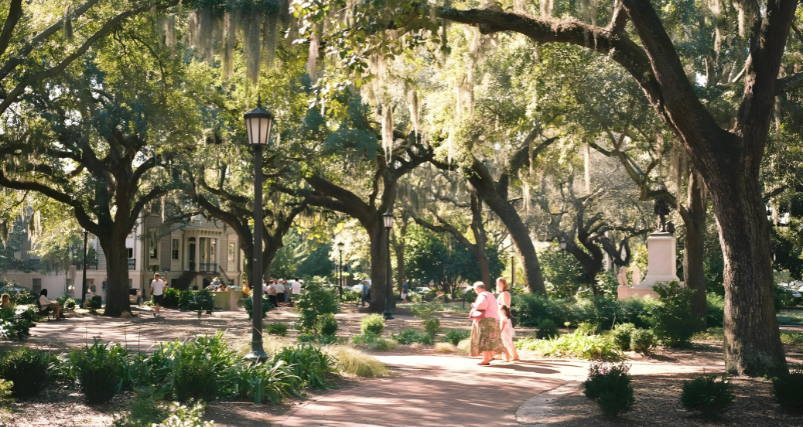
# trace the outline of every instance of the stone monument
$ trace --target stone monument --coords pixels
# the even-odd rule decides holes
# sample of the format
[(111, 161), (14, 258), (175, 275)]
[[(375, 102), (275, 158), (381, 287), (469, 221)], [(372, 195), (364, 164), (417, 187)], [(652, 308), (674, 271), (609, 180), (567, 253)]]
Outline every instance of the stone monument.
[(666, 283), (679, 280), (676, 274), (676, 240), (672, 234), (668, 232), (665, 217), (669, 212), (669, 206), (662, 200), (657, 200), (655, 206), (655, 213), (660, 217), (659, 230), (651, 234), (647, 239), (648, 261), (648, 267), (647, 274), (643, 281), (637, 282), (634, 270), (633, 287), (618, 286), (618, 298), (622, 299), (632, 296), (651, 296), (657, 299), (658, 295), (651, 288), (659, 283)]

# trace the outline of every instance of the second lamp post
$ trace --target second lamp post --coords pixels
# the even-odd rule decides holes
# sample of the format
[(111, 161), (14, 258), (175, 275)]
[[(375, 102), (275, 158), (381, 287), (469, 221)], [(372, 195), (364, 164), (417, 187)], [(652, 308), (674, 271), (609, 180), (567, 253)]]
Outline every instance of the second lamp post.
[(343, 294), (343, 274), (342, 276), (343, 268), (343, 263), (342, 256), (344, 247), (344, 243), (340, 242), (337, 245), (340, 257), (339, 262), (339, 293), (340, 299), (342, 302)]
[(391, 306), (393, 295), (393, 288), (391, 282), (391, 269), (392, 271), (390, 252), (390, 234), (393, 224), (393, 214), (389, 209), (383, 216), (384, 226), (387, 232), (387, 294), (384, 313), (383, 314), (385, 319), (393, 319)]
[(254, 231), (253, 268), (251, 277), (253, 302), (252, 313), (253, 324), (252, 337), (252, 349), (245, 357), (250, 360), (262, 362), (268, 359), (264, 350), (262, 340), (262, 304), (263, 300), (262, 283), (262, 230), (263, 224), (262, 213), (263, 209), (262, 202), (262, 155), (264, 147), (268, 145), (273, 119), (273, 115), (261, 107), (261, 102), (258, 102), (257, 108), (247, 112), (244, 116), (249, 144), (254, 148), (254, 164), (255, 168), (253, 213), (254, 221)]

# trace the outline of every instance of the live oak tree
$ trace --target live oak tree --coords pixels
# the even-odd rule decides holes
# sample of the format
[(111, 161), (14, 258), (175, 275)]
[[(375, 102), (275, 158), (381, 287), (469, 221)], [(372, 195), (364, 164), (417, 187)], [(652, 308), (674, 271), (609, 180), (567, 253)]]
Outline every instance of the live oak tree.
[(14, 189), (34, 191), (63, 204), (76, 218), (81, 227), (98, 237), (107, 259), (108, 286), (106, 315), (116, 316), (130, 309), (126, 239), (150, 204), (176, 186), (178, 170), (174, 166), (187, 146), (195, 142), (197, 111), (191, 101), (198, 89), (187, 83), (183, 63), (158, 54), (156, 38), (147, 24), (119, 33), (113, 41), (108, 41), (83, 63), (52, 79), (46, 89), (27, 94), (6, 122), (10, 125), (0, 141), (3, 164), (0, 174), (0, 185)]

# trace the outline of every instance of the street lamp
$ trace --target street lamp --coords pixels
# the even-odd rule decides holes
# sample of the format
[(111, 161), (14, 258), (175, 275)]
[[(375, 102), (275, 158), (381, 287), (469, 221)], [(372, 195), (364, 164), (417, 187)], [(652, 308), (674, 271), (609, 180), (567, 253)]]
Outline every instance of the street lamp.
[(384, 313), (383, 314), (385, 319), (388, 320), (393, 319), (391, 307), (391, 299), (393, 296), (393, 289), (391, 285), (391, 273), (390, 240), (390, 234), (393, 224), (393, 214), (389, 209), (383, 216), (384, 226), (387, 231), (387, 295)]
[(561, 250), (566, 250), (567, 244), (567, 243), (564, 238), (561, 238), (560, 241), (559, 245)]
[(343, 265), (342, 256), (344, 248), (344, 243), (340, 242), (336, 244), (339, 252), (339, 292), (341, 301), (342, 301), (343, 293), (343, 278), (342, 274), (343, 270)]
[(86, 279), (87, 273), (87, 257), (88, 253), (87, 249), (88, 233), (85, 229), (84, 231), (84, 235), (83, 258), (83, 275), (81, 304), (86, 306), (86, 291), (87, 277)]
[(511, 283), (510, 287), (512, 288), (515, 285), (516, 281), (515, 257), (516, 253), (513, 245), (510, 246), (509, 252), (511, 259)]
[(268, 145), (270, 133), (274, 118), (272, 114), (262, 108), (260, 99), (256, 108), (248, 112), (244, 116), (248, 141), (254, 149), (254, 163), (255, 169), (253, 214), (254, 218), (254, 243), (252, 280), (254, 284), (252, 288), (253, 305), (252, 316), (253, 321), (252, 340), (252, 349), (246, 356), (248, 360), (263, 362), (267, 360), (267, 356), (263, 348), (262, 337), (262, 294), (261, 289), (262, 277), (262, 155), (264, 147)]

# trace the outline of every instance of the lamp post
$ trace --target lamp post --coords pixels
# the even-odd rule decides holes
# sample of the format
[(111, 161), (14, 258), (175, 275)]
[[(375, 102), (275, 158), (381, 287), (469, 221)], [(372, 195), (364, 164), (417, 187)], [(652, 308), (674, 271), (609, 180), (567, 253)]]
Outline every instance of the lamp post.
[(343, 268), (343, 263), (342, 256), (344, 247), (344, 243), (340, 242), (336, 244), (339, 252), (339, 291), (340, 299), (342, 302), (343, 292), (343, 274), (342, 276)]
[(253, 323), (252, 338), (252, 349), (245, 357), (252, 361), (264, 362), (267, 358), (262, 341), (262, 304), (263, 296), (261, 290), (262, 276), (262, 155), (264, 147), (268, 145), (273, 119), (273, 115), (261, 107), (261, 99), (256, 108), (248, 112), (244, 116), (248, 141), (254, 149), (254, 164), (255, 168), (253, 213), (254, 219), (254, 240), (252, 282), (254, 283), (252, 294), (253, 299), (252, 314)]
[(560, 249), (565, 251), (567, 246), (567, 243), (564, 238), (561, 238), (559, 243)]
[(516, 253), (514, 246), (511, 245), (509, 252), (511, 259), (511, 283), (510, 287), (512, 288), (515, 284), (516, 280), (515, 257)]
[(390, 234), (393, 224), (393, 214), (389, 209), (383, 216), (384, 226), (387, 232), (387, 294), (385, 308), (383, 315), (386, 320), (393, 319), (391, 305), (393, 294), (393, 289), (391, 283), (391, 268), (390, 245)]
[(87, 281), (86, 277), (87, 273), (87, 250), (88, 232), (84, 229), (84, 236), (83, 259), (83, 275), (81, 305), (85, 304), (86, 298), (85, 299), (86, 293), (86, 287)]

